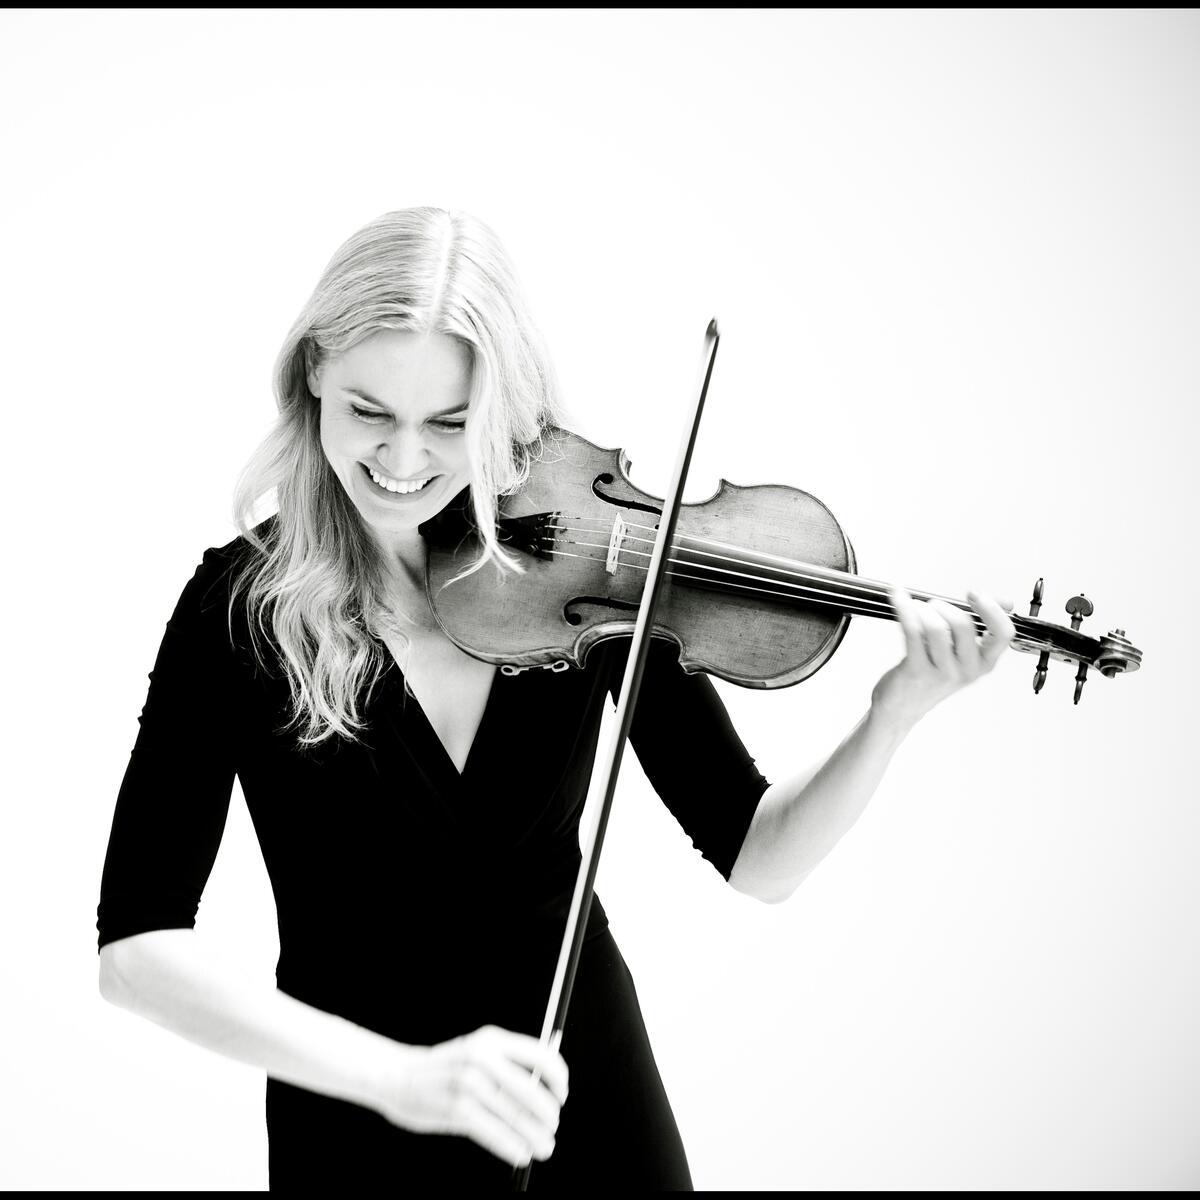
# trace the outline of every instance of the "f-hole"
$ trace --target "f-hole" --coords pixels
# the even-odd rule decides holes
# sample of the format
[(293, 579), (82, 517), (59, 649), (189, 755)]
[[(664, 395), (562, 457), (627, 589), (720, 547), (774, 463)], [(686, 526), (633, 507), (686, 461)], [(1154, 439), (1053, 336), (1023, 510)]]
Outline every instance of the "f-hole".
[(611, 496), (602, 491), (600, 485), (612, 485), (615, 479), (610, 473), (604, 472), (593, 479), (592, 491), (598, 498), (606, 503), (620, 507), (648, 512), (660, 516), (662, 515), (662, 510), (651, 505), (622, 498)]
[(591, 604), (607, 608), (636, 612), (639, 607), (638, 603), (612, 598), (588, 596), (578, 596), (567, 602), (563, 608), (563, 618), (570, 626), (579, 626), (583, 620), (583, 616), (574, 609), (576, 605)]

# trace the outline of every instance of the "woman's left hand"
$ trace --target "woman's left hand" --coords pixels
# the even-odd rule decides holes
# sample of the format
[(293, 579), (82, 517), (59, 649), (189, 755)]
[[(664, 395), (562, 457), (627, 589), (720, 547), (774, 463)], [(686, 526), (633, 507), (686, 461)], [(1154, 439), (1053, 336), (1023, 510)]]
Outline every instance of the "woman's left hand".
[(971, 615), (943, 600), (917, 601), (903, 588), (889, 587), (888, 594), (904, 634), (906, 651), (905, 658), (882, 677), (872, 691), (872, 710), (904, 729), (910, 727), (939, 702), (991, 670), (1010, 643), (1015, 631), (1009, 615), (1012, 604), (968, 590), (967, 599), (986, 625), (988, 631), (979, 638)]

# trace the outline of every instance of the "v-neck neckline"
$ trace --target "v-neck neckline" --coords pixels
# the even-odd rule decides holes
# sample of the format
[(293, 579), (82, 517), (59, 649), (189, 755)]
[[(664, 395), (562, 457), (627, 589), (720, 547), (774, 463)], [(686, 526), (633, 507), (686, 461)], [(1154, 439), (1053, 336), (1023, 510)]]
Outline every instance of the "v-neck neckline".
[(460, 771), (425, 710), (415, 690), (405, 688), (406, 677), (398, 661), (385, 640), (373, 634), (387, 655), (388, 662), (387, 679), (395, 678), (400, 688), (402, 701), (405, 706), (412, 705), (434, 753), (441, 761), (445, 770), (456, 783), (461, 783), (470, 771), (478, 749), (488, 727), (490, 715), (495, 705), (499, 681), (502, 676), (501, 668), (495, 667), (483, 709), (461, 771)]

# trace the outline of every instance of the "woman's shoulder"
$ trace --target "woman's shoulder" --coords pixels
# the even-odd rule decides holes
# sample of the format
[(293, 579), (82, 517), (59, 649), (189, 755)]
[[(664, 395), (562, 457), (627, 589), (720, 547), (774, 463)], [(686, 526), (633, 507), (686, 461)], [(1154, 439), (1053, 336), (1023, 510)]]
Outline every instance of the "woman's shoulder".
[[(262, 549), (241, 533), (221, 546), (210, 546), (204, 550), (200, 563), (196, 567), (184, 593), (190, 593), (202, 612), (228, 604), (233, 583), (247, 565), (263, 558)], [(278, 515), (272, 515), (251, 529), (252, 536), (261, 544), (269, 544), (278, 522)]]

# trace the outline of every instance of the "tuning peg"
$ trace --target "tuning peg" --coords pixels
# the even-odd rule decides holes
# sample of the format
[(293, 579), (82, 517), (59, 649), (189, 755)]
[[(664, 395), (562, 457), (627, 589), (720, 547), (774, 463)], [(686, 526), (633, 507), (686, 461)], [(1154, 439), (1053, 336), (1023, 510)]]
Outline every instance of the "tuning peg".
[[(1034, 676), (1033, 689), (1036, 695), (1040, 692), (1046, 680), (1049, 660), (1049, 651), (1041, 651)], [(1037, 617), (1041, 608), (1044, 584), (1044, 579), (1039, 577), (1034, 586), (1032, 598), (1030, 602), (1030, 617)]]
[(1042, 600), (1044, 582), (1044, 578), (1039, 578), (1034, 585), (1033, 595), (1030, 604), (1030, 617), (1037, 617), (1040, 611)]
[(1033, 686), (1035, 694), (1039, 693), (1045, 683), (1047, 676), (1047, 670), (1050, 656), (1048, 650), (1043, 650), (1040, 654), (1035, 673)]
[(1075, 679), (1074, 699), (1073, 703), (1077, 705), (1080, 699), (1084, 683), (1086, 682), (1088, 666), (1087, 662), (1080, 660), (1078, 669)]
[(1071, 617), (1071, 626), (1072, 630), (1078, 630), (1084, 617), (1090, 616), (1094, 611), (1094, 606), (1082, 593), (1071, 598), (1066, 602), (1065, 610)]
[[(1094, 611), (1094, 605), (1082, 593), (1070, 598), (1066, 604), (1065, 610), (1071, 618), (1071, 630), (1078, 630), (1084, 617), (1090, 616)], [(1080, 659), (1077, 673), (1075, 677), (1074, 704), (1078, 704), (1087, 675), (1088, 664)]]

